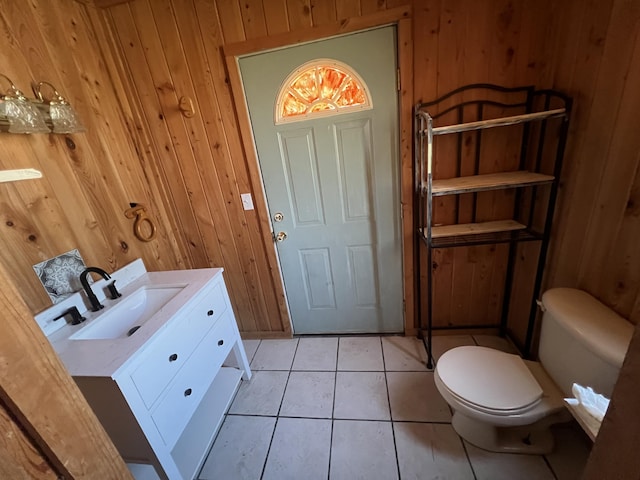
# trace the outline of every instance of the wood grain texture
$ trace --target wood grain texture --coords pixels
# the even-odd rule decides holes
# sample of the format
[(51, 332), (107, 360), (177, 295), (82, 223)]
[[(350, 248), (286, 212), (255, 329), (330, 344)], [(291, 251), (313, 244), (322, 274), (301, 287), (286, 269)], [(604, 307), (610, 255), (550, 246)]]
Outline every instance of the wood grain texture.
[(286, 0), (272, 0), (267, 2), (267, 6), (264, 10), (267, 32), (268, 35), (273, 35), (288, 32), (290, 28)]
[(432, 184), (432, 192), (434, 196), (450, 194), (489, 190), (504, 188), (506, 186), (521, 186), (548, 183), (553, 181), (553, 176), (525, 171), (517, 171), (482, 175), (464, 176), (455, 178), (447, 179), (434, 180)]
[[(104, 32), (94, 28), (89, 15), (95, 8), (75, 2), (54, 5), (48, 2), (10, 4), (0, 12), (2, 35), (9, 40), (0, 57), (6, 67), (2, 70), (27, 93), (32, 81), (46, 80), (55, 85), (77, 110), (87, 128), (87, 133), (71, 135), (3, 135), (0, 168), (34, 167), (43, 172), (43, 179), (0, 186), (3, 248), (0, 259), (16, 282), (32, 312), (37, 312), (50, 305), (50, 301), (33, 270), (32, 265), (75, 248), (79, 249), (86, 263), (100, 266), (109, 272), (141, 256), (150, 270), (183, 268), (185, 264), (172, 229), (166, 229), (166, 212), (161, 200), (155, 197), (156, 188), (147, 176), (142, 158), (131, 139), (127, 118), (116, 98), (113, 82), (104, 67), (106, 62), (100, 46), (104, 40)], [(131, 221), (123, 215), (130, 202), (145, 203), (154, 222), (163, 227), (154, 241), (145, 244), (135, 238)]]
[(255, 38), (265, 36), (267, 33), (267, 27), (265, 13), (262, 0), (246, 0), (242, 2), (241, 11), (245, 35), (247, 39)]
[(414, 81), (412, 64), (413, 56), (412, 22), (408, 17), (398, 21), (397, 27), (398, 55), (398, 65), (400, 76), (400, 123), (401, 201), (402, 215), (404, 294), (405, 334), (413, 336), (416, 332), (416, 274), (419, 267), (416, 264), (414, 256), (416, 235), (414, 229), (414, 195), (413, 180), (414, 176), (413, 167), (413, 122), (410, 114), (413, 110), (414, 94)]
[(332, 23), (336, 21), (336, 13), (335, 0), (311, 0), (310, 2), (313, 26), (319, 26)]
[(310, 0), (286, 0), (287, 8), (290, 30), (302, 30), (313, 26)]
[(58, 474), (34, 444), (32, 440), (21, 427), (15, 418), (9, 411), (5, 404), (0, 399), (0, 430), (2, 434), (0, 441), (0, 478), (19, 480), (55, 480), (59, 478)]
[(640, 322), (639, 300), (640, 262), (636, 247), (638, 218), (637, 199), (637, 177), (640, 164), (638, 136), (632, 132), (637, 121), (634, 114), (640, 107), (640, 99), (636, 88), (639, 68), (640, 12), (637, 2), (614, 1), (590, 3), (583, 9), (571, 8), (572, 22), (559, 46), (555, 82), (562, 82), (566, 91), (576, 99), (565, 168), (562, 176), (559, 205), (546, 280), (548, 286), (575, 286), (585, 289), (634, 323)]
[[(0, 336), (1, 359), (0, 364), (0, 401), (34, 442), (56, 471), (67, 478), (85, 478), (128, 479), (132, 478), (124, 462), (73, 380), (69, 375), (12, 284), (7, 271), (0, 264), (0, 281), (4, 287), (0, 291), (0, 307), (4, 314), (0, 318), (0, 328), (4, 334)], [(26, 449), (19, 463), (24, 468), (42, 470), (44, 474), (48, 469), (42, 460), (38, 460), (33, 449)], [(7, 416), (0, 415), (4, 423)], [(12, 425), (9, 431), (16, 429)], [(9, 433), (3, 429), (3, 434)]]

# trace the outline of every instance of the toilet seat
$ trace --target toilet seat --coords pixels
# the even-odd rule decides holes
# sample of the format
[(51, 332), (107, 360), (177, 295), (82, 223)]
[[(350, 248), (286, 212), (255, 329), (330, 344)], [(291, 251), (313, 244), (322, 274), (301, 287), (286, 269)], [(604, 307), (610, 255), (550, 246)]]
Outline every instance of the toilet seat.
[(437, 374), (442, 384), (455, 399), (469, 408), (493, 415), (502, 416), (518, 415), (532, 409), (540, 402), (543, 395), (542, 388), (525, 363), (519, 356), (484, 347), (474, 346), (465, 346), (453, 349), (443, 354), (438, 361), (436, 366)]

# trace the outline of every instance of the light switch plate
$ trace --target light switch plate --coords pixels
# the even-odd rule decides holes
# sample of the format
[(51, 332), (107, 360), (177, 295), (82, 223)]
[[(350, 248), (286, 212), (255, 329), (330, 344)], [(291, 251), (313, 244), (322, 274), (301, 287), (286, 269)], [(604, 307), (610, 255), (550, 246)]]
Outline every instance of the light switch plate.
[(244, 193), (240, 195), (242, 196), (241, 197), (244, 210), (253, 210), (254, 208), (252, 197), (250, 193)]

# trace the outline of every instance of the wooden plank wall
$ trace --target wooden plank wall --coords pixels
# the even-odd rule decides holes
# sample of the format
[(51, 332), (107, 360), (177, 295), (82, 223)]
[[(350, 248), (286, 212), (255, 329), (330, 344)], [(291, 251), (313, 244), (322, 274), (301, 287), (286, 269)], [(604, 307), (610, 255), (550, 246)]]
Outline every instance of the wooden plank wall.
[(556, 233), (549, 263), (547, 284), (551, 286), (577, 286), (588, 291), (634, 323), (640, 323), (640, 250), (637, 245), (640, 233), (640, 135), (638, 135), (640, 99), (640, 5), (637, 1), (609, 0), (602, 2), (575, 3), (565, 12), (567, 29), (556, 53), (554, 81), (576, 99), (576, 103), (567, 153), (568, 160), (563, 177), (563, 185), (556, 222)]
[[(140, 255), (151, 270), (224, 265), (241, 330), (263, 336), (289, 334), (289, 325), (272, 246), (265, 238), (266, 220), (242, 209), (239, 194), (252, 191), (246, 157), (243, 150), (221, 50), (225, 45), (309, 30), (394, 8), (409, 0), (250, 1), (176, 0), (103, 1), (88, 2), (8, 2), (1, 12), (4, 38), (11, 39), (0, 53), (5, 73), (27, 91), (32, 80), (47, 79), (69, 96), (88, 126), (87, 134), (73, 135), (75, 150), (69, 148), (63, 136), (3, 136), (1, 168), (36, 167), (45, 173), (44, 180), (0, 185), (3, 236), (0, 257), (34, 313), (47, 306), (48, 300), (31, 269), (33, 264), (78, 246), (87, 262), (114, 269)], [(576, 99), (576, 104), (546, 284), (583, 287), (637, 322), (640, 315), (640, 258), (634, 242), (638, 232), (638, 136), (633, 134), (633, 111), (637, 110), (638, 44), (637, 2), (622, 0), (595, 2), (548, 0), (529, 2), (521, 0), (460, 1), (417, 0), (413, 2), (414, 102), (428, 100), (466, 83), (487, 82), (515, 85), (530, 83), (565, 90)], [(505, 252), (497, 247), (438, 251), (437, 322), (470, 325), (494, 320), (500, 305)], [(149, 245), (136, 241), (123, 211), (132, 200), (149, 205), (161, 235)], [(177, 107), (183, 95), (193, 100), (197, 115), (187, 120)]]
[[(267, 221), (258, 217), (257, 210), (244, 211), (240, 196), (243, 192), (257, 196), (251, 186), (220, 48), (223, 43), (216, 8), (212, 2), (158, 1), (140, 0), (111, 7), (104, 12), (114, 33), (113, 55), (121, 57), (126, 65), (124, 75), (132, 93), (131, 100), (142, 111), (152, 144), (163, 160), (156, 164), (166, 183), (172, 202), (178, 208), (182, 240), (189, 246), (192, 267), (225, 266), (226, 279), (240, 329), (243, 333), (264, 336), (288, 336), (291, 330)], [(178, 109), (181, 97), (192, 99), (196, 114), (187, 119)], [(253, 26), (255, 18), (246, 20)]]
[[(91, 20), (98, 10), (73, 1), (53, 2), (36, 0), (32, 2), (3, 1), (0, 10), (0, 29), (3, 40), (0, 52), (0, 72), (10, 77), (28, 97), (32, 97), (31, 82), (44, 80), (52, 83), (74, 106), (87, 129), (86, 133), (67, 135), (28, 135), (0, 134), (0, 169), (35, 168), (43, 172), (43, 179), (0, 184), (0, 261), (5, 266), (32, 312), (38, 312), (50, 305), (50, 300), (31, 266), (77, 247), (87, 264), (99, 266), (110, 272), (139, 257), (143, 257), (150, 270), (190, 267), (184, 253), (188, 248), (173, 234), (177, 229), (165, 207), (162, 190), (148, 167), (145, 147), (132, 135), (134, 126), (117, 80), (110, 77), (106, 67), (112, 61), (101, 52), (106, 42), (103, 30)], [(133, 234), (132, 221), (123, 216), (130, 202), (145, 204), (158, 229), (157, 239), (148, 243), (140, 242)], [(9, 89), (8, 82), (1, 78), (2, 92)]]

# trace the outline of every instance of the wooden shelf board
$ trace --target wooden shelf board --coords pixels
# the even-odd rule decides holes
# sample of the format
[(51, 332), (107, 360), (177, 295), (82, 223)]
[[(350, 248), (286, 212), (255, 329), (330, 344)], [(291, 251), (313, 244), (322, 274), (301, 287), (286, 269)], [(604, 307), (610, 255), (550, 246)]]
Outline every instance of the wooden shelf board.
[(564, 403), (572, 415), (592, 441), (594, 441), (598, 434), (601, 422), (591, 416), (579, 405), (577, 400), (572, 398), (570, 399), (564, 399)]
[(535, 120), (542, 120), (566, 115), (566, 110), (563, 108), (537, 112), (493, 119), (436, 127), (432, 129), (432, 134), (435, 135), (449, 134), (495, 127), (512, 125)]
[(479, 235), (491, 233), (513, 231), (527, 228), (526, 226), (513, 220), (496, 221), (477, 223), (462, 224), (441, 226), (433, 227), (431, 237), (435, 239), (437, 238), (461, 236), (474, 235)]
[(437, 180), (433, 180), (432, 185), (432, 196), (439, 196), (502, 189), (513, 188), (543, 184), (547, 184), (553, 182), (554, 176), (524, 171), (515, 171), (513, 172), (507, 172), (469, 176)]

